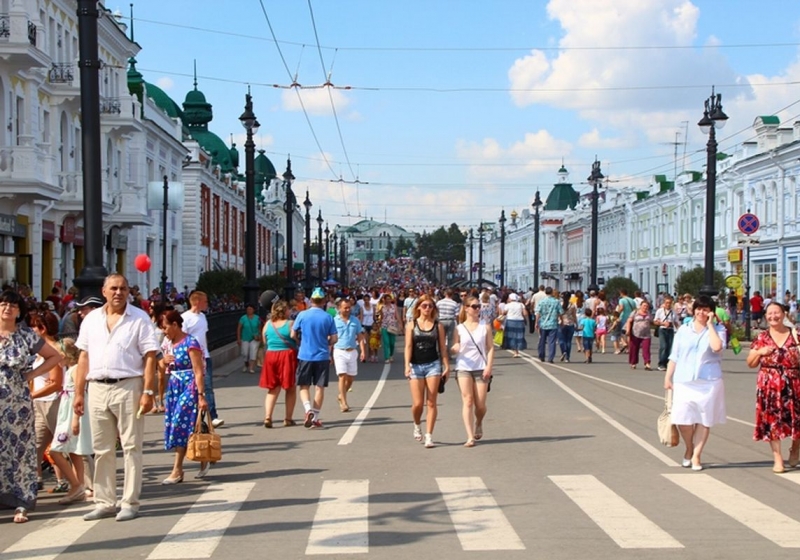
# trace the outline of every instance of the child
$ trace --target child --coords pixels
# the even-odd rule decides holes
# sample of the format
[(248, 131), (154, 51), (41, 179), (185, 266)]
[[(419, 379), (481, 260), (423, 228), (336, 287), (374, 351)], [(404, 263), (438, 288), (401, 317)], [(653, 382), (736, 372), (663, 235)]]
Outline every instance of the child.
[(603, 307), (599, 306), (597, 307), (596, 324), (597, 322), (596, 336), (597, 334), (596, 346), (597, 350), (604, 354), (605, 350), (606, 335), (608, 331), (608, 317)]
[(594, 345), (597, 323), (592, 317), (593, 314), (591, 309), (587, 308), (584, 310), (585, 317), (581, 319), (579, 326), (581, 331), (585, 359), (584, 363), (592, 363), (592, 350)]
[[(64, 364), (66, 368), (63, 391), (59, 405), (56, 429), (50, 451), (54, 462), (64, 473), (69, 484), (69, 493), (57, 503), (64, 505), (84, 501), (87, 491), (83, 483), (84, 477), (84, 456), (89, 456), (93, 453), (88, 411), (81, 417), (75, 416), (73, 412), (73, 401), (75, 388), (74, 377), (77, 367), (79, 352), (74, 340), (70, 338), (65, 338), (60, 343)], [(65, 457), (69, 454), (69, 461)]]
[(619, 312), (613, 311), (610, 317), (610, 324), (608, 329), (614, 349), (614, 353), (617, 354), (624, 352), (624, 348), (621, 347), (620, 343), (620, 339), (622, 331), (622, 326), (620, 322), (620, 317)]

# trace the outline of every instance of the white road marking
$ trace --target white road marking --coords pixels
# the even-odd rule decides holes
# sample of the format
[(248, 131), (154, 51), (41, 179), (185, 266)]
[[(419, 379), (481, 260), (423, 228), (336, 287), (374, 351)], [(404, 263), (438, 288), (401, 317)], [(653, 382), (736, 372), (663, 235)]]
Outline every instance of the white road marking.
[(780, 512), (706, 474), (663, 474), (666, 478), (688, 492), (699, 498), (764, 537), (785, 548), (800, 548), (800, 523)]
[[(527, 355), (523, 355), (523, 358), (536, 368), (544, 375), (563, 390), (586, 407), (649, 453), (661, 461), (666, 465), (672, 467), (678, 467), (679, 465), (676, 461), (660, 451), (607, 414), (573, 390), (546, 370), (537, 362)], [(654, 439), (656, 434), (654, 429)]]
[(39, 528), (30, 532), (0, 554), (0, 558), (7, 560), (23, 559), (28, 560), (54, 560), (71, 545), (79, 540), (82, 536), (96, 525), (100, 521), (83, 521), (82, 516), (92, 510), (95, 506), (79, 509), (73, 508), (51, 520), (47, 521)]
[(369, 480), (329, 480), (324, 482), (320, 493), (319, 504), (315, 515), (306, 550), (306, 555), (336, 554), (354, 554), (367, 553), (369, 546)]
[[(626, 390), (645, 396), (653, 398), (658, 400), (663, 401), (664, 397), (663, 395), (654, 394), (630, 387), (601, 378), (583, 373), (558, 364), (549, 364), (553, 367), (556, 367), (563, 370), (578, 376)], [(748, 426), (753, 427), (755, 423), (728, 416), (727, 415), (727, 420)]]
[(380, 378), (369, 400), (339, 441), (337, 445), (347, 445), (353, 442), (361, 426), (380, 395), (384, 386), (390, 370), (391, 364), (385, 364)]
[(211, 485), (173, 527), (165, 537), (149, 555), (147, 560), (165, 560), (210, 558), (219, 544), (226, 530), (230, 526), (242, 505), (255, 485), (255, 483), (223, 483)]
[(591, 475), (577, 475), (573, 476), (548, 476), (556, 485), (613, 540), (622, 548), (683, 548), (683, 545), (651, 521), (630, 504)]
[(524, 545), (490, 493), (479, 477), (455, 477), (453, 478), (437, 478), (436, 480), (448, 509), (452, 521), (464, 551), (491, 550), (525, 550)]

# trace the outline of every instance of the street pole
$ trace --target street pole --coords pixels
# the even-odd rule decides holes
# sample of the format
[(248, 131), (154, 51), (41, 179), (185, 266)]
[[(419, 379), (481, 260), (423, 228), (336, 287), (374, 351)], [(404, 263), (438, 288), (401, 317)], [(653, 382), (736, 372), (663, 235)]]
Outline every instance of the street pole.
[(712, 94), (705, 102), (703, 118), (697, 123), (703, 132), (708, 134), (707, 153), (707, 163), (706, 216), (705, 239), (704, 284), (700, 290), (701, 294), (713, 297), (718, 296), (718, 291), (714, 284), (715, 221), (716, 205), (716, 170), (717, 144), (715, 136), (715, 128), (723, 128), (728, 118), (722, 110), (721, 94), (715, 94), (712, 85)]
[(591, 282), (589, 286), (589, 290), (597, 291), (599, 288), (597, 281), (598, 242), (599, 194), (598, 188), (600, 182), (604, 177), (600, 169), (600, 162), (596, 159), (592, 166), (592, 171), (589, 180), (593, 186), (591, 212), (591, 227), (592, 231), (591, 238), (591, 253), (590, 274)]
[(506, 221), (504, 209), (503, 209), (499, 220), (500, 224), (500, 284), (499, 282), (500, 287), (505, 286), (505, 223)]
[(473, 245), (474, 239), (473, 234), (473, 230), (474, 229), (470, 228), (469, 233), (470, 250), (469, 257), (469, 284), (472, 288), (473, 280), (473, 264), (474, 266), (473, 257)]
[(255, 205), (255, 176), (254, 161), (255, 145), (252, 137), (258, 130), (259, 124), (253, 112), (252, 98), (248, 87), (244, 112), (239, 118), (246, 131), (245, 154), (246, 217), (245, 226), (245, 270), (244, 297), (245, 304), (253, 304), (258, 309), (259, 286), (256, 277), (256, 244)]
[(326, 280), (330, 278), (330, 231), (326, 222), (325, 233), (325, 244), (326, 248), (325, 267), (325, 278)]
[(306, 294), (310, 294), (311, 290), (311, 272), (310, 268), (311, 256), (311, 241), (310, 224), (311, 220), (310, 215), (310, 210), (312, 206), (309, 196), (308, 189), (304, 203), (305, 211), (305, 233), (304, 256), (305, 282), (305, 286)]
[(341, 246), (339, 263), (340, 269), (340, 281), (343, 290), (347, 285), (347, 272), (346, 267), (347, 263), (346, 254), (346, 240), (343, 232), (340, 237), (340, 246)]
[(162, 269), (160, 290), (161, 292), (161, 303), (166, 305), (167, 299), (166, 285), (167, 281), (167, 241), (168, 233), (167, 220), (169, 204), (168, 192), (169, 190), (168, 176), (164, 175), (163, 180), (163, 197), (162, 220)]
[(292, 173), (291, 168), (291, 160), (287, 157), (287, 168), (283, 175), (286, 192), (285, 208), (286, 218), (286, 268), (287, 282), (285, 286), (285, 300), (288, 302), (293, 300), (295, 290), (293, 264), (293, 215), (296, 202), (292, 187), (292, 183), (295, 178)]
[(478, 287), (481, 287), (483, 280), (483, 223), (481, 223), (478, 230), (479, 236), (479, 252), (478, 275)]
[(542, 203), (538, 189), (535, 194), (535, 198), (533, 203), (534, 209), (534, 244), (533, 265), (534, 283), (532, 288), (537, 291), (540, 284), (539, 273), (539, 248), (540, 226), (540, 208)]
[(99, 80), (99, 71), (101, 64), (98, 52), (98, 20), (100, 16), (97, 0), (78, 0), (77, 6), (78, 24), (80, 83), (81, 132), (82, 150), (84, 242), (84, 267), (74, 282), (79, 290), (81, 299), (87, 296), (101, 296), (107, 271), (103, 263), (103, 247), (101, 151)]
[[(746, 247), (745, 279), (743, 305), (744, 325), (744, 336), (745, 340), (750, 341), (751, 337), (750, 300), (750, 288), (751, 288), (749, 279), (750, 267), (750, 246), (749, 243)], [(746, 213), (750, 213), (749, 207)]]
[(317, 220), (318, 225), (317, 244), (317, 274), (320, 287), (323, 281), (323, 243), (322, 232), (323, 234), (322, 226), (323, 220), (320, 208)]

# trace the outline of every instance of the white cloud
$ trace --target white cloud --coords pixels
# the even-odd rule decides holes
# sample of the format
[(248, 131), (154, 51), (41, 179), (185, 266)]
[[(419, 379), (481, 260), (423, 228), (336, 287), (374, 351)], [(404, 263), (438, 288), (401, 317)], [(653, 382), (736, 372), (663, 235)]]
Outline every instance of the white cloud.
[(578, 140), (578, 145), (584, 148), (595, 149), (617, 149), (630, 148), (636, 145), (635, 139), (631, 137), (620, 137), (612, 138), (602, 137), (600, 132), (596, 127), (595, 129), (581, 135)]
[(316, 89), (294, 89), (284, 90), (281, 96), (283, 109), (287, 111), (302, 111), (303, 105), (309, 114), (316, 115), (332, 115), (333, 111), (331, 103), (331, 97), (333, 100), (337, 114), (344, 114), (345, 109), (349, 106), (350, 100), (341, 90), (328, 88), (320, 88)]
[(174, 82), (171, 78), (167, 77), (161, 77), (156, 81), (156, 85), (160, 88), (165, 91), (170, 91), (174, 86)]

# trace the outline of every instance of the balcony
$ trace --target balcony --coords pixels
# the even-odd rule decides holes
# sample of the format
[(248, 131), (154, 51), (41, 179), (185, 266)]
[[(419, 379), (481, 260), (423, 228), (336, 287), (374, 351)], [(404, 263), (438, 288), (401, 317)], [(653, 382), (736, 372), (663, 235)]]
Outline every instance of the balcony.
[(121, 114), (121, 102), (120, 98), (100, 98), (100, 115), (117, 115)]
[(72, 84), (74, 79), (73, 63), (53, 63), (48, 75), (48, 80), (50, 83), (63, 84)]
[(37, 47), (38, 34), (38, 28), (27, 16), (26, 12), (17, 10), (10, 13), (0, 14), (0, 61), (12, 70), (26, 68), (46, 68), (50, 66), (50, 60), (48, 55)]
[(3, 186), (1, 190), (5, 193), (11, 193), (21, 198), (29, 198), (43, 200), (59, 200), (61, 193), (60, 187), (50, 182), (51, 172), (54, 158), (44, 148), (33, 145), (23, 145), (0, 148), (0, 181)]
[(120, 133), (125, 133), (134, 132), (141, 130), (140, 107), (138, 100), (133, 96), (119, 98), (103, 97), (100, 100), (101, 126), (105, 133), (114, 130)]

